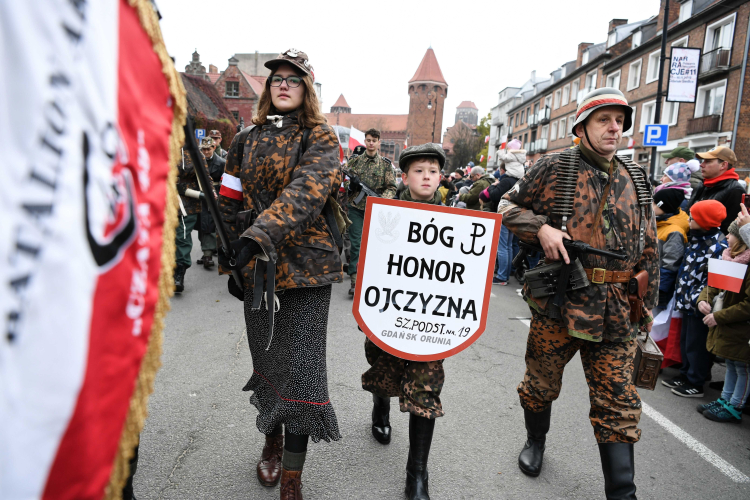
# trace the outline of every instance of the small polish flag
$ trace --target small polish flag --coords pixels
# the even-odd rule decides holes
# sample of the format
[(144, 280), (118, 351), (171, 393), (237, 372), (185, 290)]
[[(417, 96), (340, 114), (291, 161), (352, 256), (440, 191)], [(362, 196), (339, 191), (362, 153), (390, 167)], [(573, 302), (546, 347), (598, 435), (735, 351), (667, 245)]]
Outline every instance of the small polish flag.
[(747, 271), (748, 265), (716, 259), (709, 259), (708, 274), (708, 285), (712, 287), (738, 293), (742, 290), (742, 285)]
[(484, 155), (481, 155), (479, 162), (480, 162), (480, 163), (484, 161)]
[(633, 138), (631, 138), (633, 137), (629, 138), (627, 147), (630, 149), (634, 147), (635, 142)]
[(359, 146), (365, 146), (365, 134), (361, 131), (360, 131), (353, 127), (350, 127), (350, 135), (348, 144), (348, 148), (350, 151)]
[(340, 163), (343, 164), (344, 160), (344, 153), (343, 148), (341, 144), (341, 141), (338, 130), (337, 128), (334, 128), (338, 142), (339, 148)]
[(486, 143), (490, 142), (489, 141), (489, 135), (486, 135), (484, 141)]

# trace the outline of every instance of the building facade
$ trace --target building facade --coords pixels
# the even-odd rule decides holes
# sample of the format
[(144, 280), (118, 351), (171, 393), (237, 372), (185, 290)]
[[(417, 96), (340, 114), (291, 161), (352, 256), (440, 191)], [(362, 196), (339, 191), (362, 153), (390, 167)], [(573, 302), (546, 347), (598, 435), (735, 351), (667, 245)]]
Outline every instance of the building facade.
[(454, 126), (457, 122), (462, 121), (470, 126), (476, 127), (478, 124), (478, 109), (474, 103), (470, 101), (464, 101), (459, 104), (456, 111)]

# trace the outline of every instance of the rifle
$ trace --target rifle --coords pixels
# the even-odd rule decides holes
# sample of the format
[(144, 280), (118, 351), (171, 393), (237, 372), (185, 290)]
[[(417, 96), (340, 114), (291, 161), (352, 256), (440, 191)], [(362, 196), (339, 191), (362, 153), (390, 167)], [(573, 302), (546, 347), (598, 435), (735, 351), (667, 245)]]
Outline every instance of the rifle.
[[(187, 149), (193, 161), (197, 178), (200, 186), (203, 192), (202, 194), (210, 213), (214, 220), (217, 232), (219, 236), (224, 253), (229, 255), (231, 250), (230, 242), (219, 212), (218, 203), (213, 185), (207, 170), (204, 166), (203, 156), (199, 149), (196, 141), (192, 118), (188, 117), (184, 129)], [(237, 284), (241, 290), (244, 289), (243, 280), (238, 270), (233, 270), (232, 274)], [(235, 261), (235, 256), (232, 254), (231, 261)]]
[(353, 184), (359, 185), (361, 189), (359, 193), (353, 202), (356, 205), (361, 201), (365, 194), (369, 196), (378, 197), (382, 196), (376, 192), (371, 188), (364, 183), (360, 181), (359, 177), (355, 174), (347, 170), (342, 169), (343, 174), (347, 175), (350, 179), (350, 187), (352, 183)]
[[(582, 288), (590, 284), (578, 258), (582, 255), (589, 254), (620, 260), (626, 260), (628, 255), (621, 251), (613, 252), (593, 247), (581, 241), (563, 239), (563, 243), (569, 257), (570, 264), (560, 263), (555, 263), (543, 266), (534, 270), (544, 282), (549, 291), (554, 290), (555, 295), (551, 303), (558, 308), (561, 308), (565, 300), (566, 291)], [(530, 251), (537, 251), (544, 254), (544, 250), (539, 246), (519, 241), (520, 252), (513, 260), (513, 265), (518, 268), (528, 263), (526, 253)], [(551, 266), (559, 269), (559, 274), (554, 271)], [(530, 273), (526, 273), (528, 279)]]

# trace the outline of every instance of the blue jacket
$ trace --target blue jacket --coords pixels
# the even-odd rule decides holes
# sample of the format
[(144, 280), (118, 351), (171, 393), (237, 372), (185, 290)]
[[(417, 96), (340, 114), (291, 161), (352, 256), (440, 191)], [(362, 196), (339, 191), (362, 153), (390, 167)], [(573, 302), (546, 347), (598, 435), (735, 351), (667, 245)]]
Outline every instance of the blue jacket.
[(710, 258), (720, 259), (723, 250), (727, 248), (727, 243), (718, 227), (708, 231), (690, 230), (688, 234), (688, 241), (681, 269), (678, 275), (675, 293), (675, 309), (697, 316), (697, 300), (703, 289), (707, 286), (708, 262)]

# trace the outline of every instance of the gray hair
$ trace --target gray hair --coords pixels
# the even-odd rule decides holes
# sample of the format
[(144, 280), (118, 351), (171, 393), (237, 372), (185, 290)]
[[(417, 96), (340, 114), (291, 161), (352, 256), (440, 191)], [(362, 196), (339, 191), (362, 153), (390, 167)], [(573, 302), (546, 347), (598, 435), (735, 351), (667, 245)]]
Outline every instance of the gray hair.
[(485, 171), (483, 167), (479, 166), (476, 166), (471, 169), (470, 174), (471, 176), (479, 174), (480, 175), (484, 175), (485, 173)]

